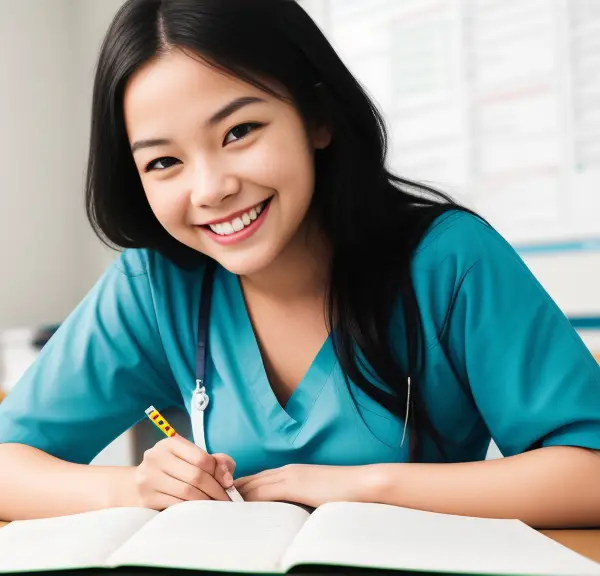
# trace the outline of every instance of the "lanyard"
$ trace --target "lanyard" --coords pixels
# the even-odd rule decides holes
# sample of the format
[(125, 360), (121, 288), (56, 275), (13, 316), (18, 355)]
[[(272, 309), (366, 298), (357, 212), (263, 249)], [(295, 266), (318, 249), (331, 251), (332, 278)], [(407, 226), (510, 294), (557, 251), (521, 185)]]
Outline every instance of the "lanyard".
[(192, 396), (192, 424), (195, 443), (206, 451), (206, 444), (204, 426), (204, 413), (209, 403), (209, 397), (206, 391), (205, 383), (206, 361), (206, 353), (208, 345), (209, 322), (213, 283), (213, 278), (216, 267), (215, 262), (211, 260), (208, 264), (205, 270), (202, 287), (198, 319), (198, 335), (196, 357), (196, 386)]

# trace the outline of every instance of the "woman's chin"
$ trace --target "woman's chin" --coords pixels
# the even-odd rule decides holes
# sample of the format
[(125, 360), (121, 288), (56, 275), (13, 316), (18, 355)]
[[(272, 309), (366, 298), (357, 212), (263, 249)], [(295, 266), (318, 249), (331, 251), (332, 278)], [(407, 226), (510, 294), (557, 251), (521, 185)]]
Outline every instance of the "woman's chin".
[(231, 273), (240, 276), (251, 276), (259, 273), (269, 267), (274, 258), (272, 254), (262, 254), (256, 253), (240, 252), (239, 254), (217, 255), (216, 253), (213, 257), (220, 265)]

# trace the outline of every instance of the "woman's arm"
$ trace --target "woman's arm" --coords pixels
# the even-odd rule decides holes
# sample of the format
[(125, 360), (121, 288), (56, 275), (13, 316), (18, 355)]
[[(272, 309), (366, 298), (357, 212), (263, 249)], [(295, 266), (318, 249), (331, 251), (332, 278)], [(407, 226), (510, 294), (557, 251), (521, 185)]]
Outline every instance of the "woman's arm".
[(364, 500), (450, 514), (499, 518), (516, 518), (536, 528), (547, 528), (585, 526), (600, 526), (600, 452), (574, 447), (547, 447), (506, 458), (478, 462), (443, 464), (384, 464), (367, 467), (374, 476), (372, 482), (365, 483)]
[(353, 466), (290, 465), (238, 479), (235, 483), (246, 501), (290, 501), (314, 507), (330, 502), (341, 501), (373, 502), (455, 515), (494, 518), (516, 518), (536, 528), (562, 528), (600, 526), (600, 452), (574, 447), (546, 447), (503, 459), (464, 463), (438, 464), (380, 464)]
[(208, 454), (191, 442), (180, 436), (162, 439), (153, 447), (145, 452), (143, 460), (138, 467), (99, 467), (66, 462), (30, 446), (19, 444), (0, 444), (0, 470), (11, 470), (11, 475), (0, 476), (0, 520), (14, 520), (60, 516), (116, 507), (141, 507), (161, 510), (183, 501), (212, 499), (224, 501), (230, 500), (223, 488), (231, 485), (227, 475), (231, 475), (235, 468), (234, 460), (223, 454)]
[[(443, 447), (461, 455), (456, 463), (374, 464), (360, 467), (292, 465), (236, 480), (236, 485), (246, 500), (285, 500), (315, 506), (334, 501), (371, 501), (445, 513), (486, 517), (517, 518), (535, 527), (600, 526), (600, 368), (575, 330), (510, 245), (494, 231), (472, 217), (454, 218), (417, 258), (415, 288), (427, 323), (440, 332), (437, 344), (426, 348), (422, 370), (415, 381), (432, 425), (437, 431)], [(506, 459), (468, 462), (464, 461), (483, 457), (478, 450), (460, 453), (461, 445), (482, 448), (491, 436)], [(466, 419), (463, 434), (454, 435), (444, 416), (456, 408)], [(470, 414), (465, 404), (453, 404), (454, 393), (443, 377), (449, 373), (463, 384), (459, 394), (471, 403)], [(445, 461), (443, 451), (416, 456), (416, 459)], [(424, 427), (419, 424), (413, 432), (428, 440)], [(400, 458), (401, 434), (396, 441)], [(439, 369), (444, 364), (450, 369), (445, 372)]]
[(1, 444), (0, 449), (0, 470), (5, 471), (0, 476), (0, 519), (6, 521), (66, 515), (118, 506), (135, 506), (135, 493), (133, 489), (133, 469), (129, 467), (103, 467), (69, 463), (47, 454), (41, 450), (20, 444)]
[(123, 469), (84, 467), (112, 441), (145, 417), (144, 410), (152, 404), (161, 410), (171, 406), (181, 406), (182, 399), (165, 354), (157, 323), (151, 276), (147, 257), (142, 251), (128, 251), (113, 263), (44, 347), (36, 360), (24, 374), (0, 405), (0, 518), (9, 520), (42, 515), (65, 514), (76, 511), (90, 510), (119, 502), (120, 481), (127, 472)]

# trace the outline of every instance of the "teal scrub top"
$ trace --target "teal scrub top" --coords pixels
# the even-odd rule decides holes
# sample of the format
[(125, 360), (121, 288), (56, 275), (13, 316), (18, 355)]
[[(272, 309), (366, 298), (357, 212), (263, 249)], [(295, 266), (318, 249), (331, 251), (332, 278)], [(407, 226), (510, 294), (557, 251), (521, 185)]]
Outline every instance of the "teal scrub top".
[[(508, 243), (481, 219), (455, 210), (438, 218), (423, 237), (411, 266), (426, 339), (425, 366), (418, 386), (430, 419), (441, 436), (446, 457), (455, 462), (484, 460), (491, 436), (506, 457), (540, 446), (569, 445), (600, 449), (600, 368), (571, 325)], [(143, 418), (146, 407), (177, 407), (192, 413), (191, 400), (195, 384), (195, 360), (199, 304), (203, 270), (183, 271), (154, 251), (127, 250), (115, 261), (55, 334), (0, 407), (0, 442), (24, 443), (71, 462), (87, 463), (116, 437)], [(329, 337), (284, 408), (278, 402), (268, 381), (237, 277), (219, 266), (215, 274), (205, 386), (211, 398), (205, 421), (208, 451), (229, 453), (237, 462), (236, 477), (291, 463), (346, 465), (408, 461), (410, 441), (401, 442), (404, 424), (343, 377)], [(392, 315), (390, 339), (400, 361), (407, 356), (401, 314)], [(437, 462), (444, 458), (433, 442), (424, 441), (424, 461)]]

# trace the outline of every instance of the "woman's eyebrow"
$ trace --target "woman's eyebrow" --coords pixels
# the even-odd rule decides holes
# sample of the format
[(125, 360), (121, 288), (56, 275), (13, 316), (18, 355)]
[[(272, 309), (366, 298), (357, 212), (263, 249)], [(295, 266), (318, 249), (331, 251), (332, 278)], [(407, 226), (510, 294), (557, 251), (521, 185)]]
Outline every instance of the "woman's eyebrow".
[[(257, 97), (240, 97), (227, 104), (210, 117), (205, 123), (206, 127), (211, 127), (219, 123), (242, 108), (248, 105), (258, 103), (266, 103), (264, 99)], [(131, 146), (131, 152), (134, 153), (139, 150), (145, 148), (169, 145), (173, 143), (171, 140), (163, 138), (156, 138), (137, 141)]]
[(213, 126), (219, 123), (240, 109), (250, 104), (259, 103), (266, 103), (264, 99), (257, 97), (241, 97), (232, 101), (223, 107), (207, 120), (206, 126)]
[(131, 150), (132, 154), (141, 149), (146, 148), (162, 146), (171, 145), (172, 141), (168, 139), (159, 138), (153, 139), (141, 140), (136, 142), (131, 146)]

